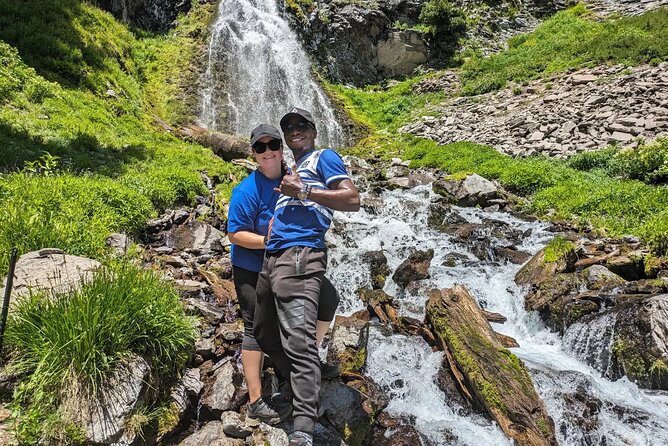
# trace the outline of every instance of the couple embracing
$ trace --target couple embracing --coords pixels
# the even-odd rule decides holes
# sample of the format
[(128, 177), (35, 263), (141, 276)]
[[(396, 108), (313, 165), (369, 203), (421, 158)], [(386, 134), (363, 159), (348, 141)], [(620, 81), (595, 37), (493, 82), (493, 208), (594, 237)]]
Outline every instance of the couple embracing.
[[(294, 414), (294, 431), (290, 436), (289, 446), (311, 446), (318, 413), (318, 396), (321, 378), (330, 378), (338, 374), (338, 368), (320, 363), (318, 348), (335, 314), (339, 299), (337, 292), (325, 275), (327, 263), (326, 233), (331, 223), (333, 211), (357, 211), (360, 207), (359, 195), (348, 174), (340, 156), (331, 149), (315, 150), (315, 141), (317, 134), (316, 124), (311, 114), (303, 109), (295, 108), (281, 118), (280, 125), (286, 143), (293, 153), (295, 164), (290, 170), (285, 167), (281, 133), (274, 127), (263, 123), (251, 132), (252, 153), (259, 167), (234, 190), (229, 209), (228, 232), (232, 247), (234, 279), (245, 328), (242, 346), (242, 362), (249, 393), (247, 418), (275, 424)], [(261, 395), (261, 376), (263, 352), (269, 355), (274, 365), (287, 382), (289, 390), (272, 397)]]

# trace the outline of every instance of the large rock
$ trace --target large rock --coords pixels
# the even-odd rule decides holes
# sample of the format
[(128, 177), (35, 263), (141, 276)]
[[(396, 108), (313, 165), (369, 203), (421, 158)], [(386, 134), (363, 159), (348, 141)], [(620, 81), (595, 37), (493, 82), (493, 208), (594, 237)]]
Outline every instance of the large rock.
[(221, 231), (208, 224), (196, 220), (187, 224), (172, 228), (167, 246), (171, 247), (178, 251), (185, 251), (197, 255), (202, 255), (216, 253), (220, 253), (224, 251), (222, 244), (224, 235)]
[[(29, 252), (21, 256), (17, 261), (12, 293), (13, 300), (30, 294), (30, 291), (49, 290), (60, 293), (78, 289), (82, 283), (91, 280), (95, 271), (102, 265), (98, 261), (83, 257), (68, 255), (57, 249), (41, 249), (43, 250)], [(4, 297), (5, 285), (0, 292)]]
[(387, 265), (387, 259), (382, 250), (377, 251), (372, 251), (366, 252), (361, 256), (364, 263), (369, 265), (369, 273), (370, 273), (372, 289), (381, 289), (384, 287), (386, 278), (390, 271)]
[(472, 174), (467, 176), (464, 180), (446, 178), (435, 182), (433, 187), (435, 192), (445, 197), (450, 202), (462, 206), (477, 206), (486, 207), (493, 204), (489, 201), (497, 198), (498, 193), (498, 189), (496, 185), (490, 181), (476, 174)]
[(447, 360), (462, 393), (489, 413), (506, 435), (521, 445), (557, 445), (554, 424), (535, 390), (529, 374), (523, 362), (502, 346), (473, 297), (464, 286), (458, 285), (453, 288), (442, 290), (431, 290), (427, 307), (427, 320), (432, 326), (440, 347), (445, 351)]
[(88, 409), (79, 406), (82, 411), (81, 416), (84, 421), (87, 441), (98, 444), (115, 444), (123, 435), (125, 422), (128, 416), (138, 404), (146, 385), (150, 369), (149, 365), (142, 357), (135, 356), (119, 364), (109, 380), (105, 382), (98, 398)]
[(401, 287), (405, 287), (411, 282), (424, 279), (429, 277), (429, 268), (434, 255), (433, 249), (429, 249), (425, 251), (415, 251), (397, 267), (392, 277), (395, 282)]

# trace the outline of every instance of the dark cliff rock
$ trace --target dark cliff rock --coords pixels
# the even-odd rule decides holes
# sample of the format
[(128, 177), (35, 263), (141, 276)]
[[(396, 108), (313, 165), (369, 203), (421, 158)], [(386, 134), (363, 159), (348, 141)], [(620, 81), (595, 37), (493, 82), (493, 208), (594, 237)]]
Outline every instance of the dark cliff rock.
[(121, 20), (143, 29), (154, 31), (164, 31), (170, 28), (177, 18), (179, 14), (187, 12), (191, 6), (191, 0), (96, 0), (95, 2), (102, 8), (110, 12), (116, 17)]

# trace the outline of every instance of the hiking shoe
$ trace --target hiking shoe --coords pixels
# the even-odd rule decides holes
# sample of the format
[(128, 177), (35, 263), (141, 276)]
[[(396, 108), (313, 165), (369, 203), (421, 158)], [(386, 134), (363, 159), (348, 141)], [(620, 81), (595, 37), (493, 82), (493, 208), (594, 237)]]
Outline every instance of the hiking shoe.
[(327, 380), (332, 379), (340, 375), (341, 369), (338, 364), (332, 365), (320, 361), (321, 380)]
[(312, 435), (302, 431), (295, 431), (289, 435), (288, 440), (289, 438), (289, 446), (313, 446), (313, 437)]
[(250, 422), (254, 421), (259, 422), (263, 422), (267, 424), (274, 425), (283, 421), (289, 416), (292, 411), (292, 405), (289, 403), (280, 403), (261, 397), (253, 403), (249, 404), (246, 416), (246, 421)]

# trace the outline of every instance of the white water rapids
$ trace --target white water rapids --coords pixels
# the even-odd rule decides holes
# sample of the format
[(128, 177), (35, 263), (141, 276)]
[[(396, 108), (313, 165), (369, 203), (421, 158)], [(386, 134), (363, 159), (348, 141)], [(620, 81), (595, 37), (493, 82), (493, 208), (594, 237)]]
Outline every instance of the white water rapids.
[[(368, 268), (361, 259), (363, 252), (383, 249), (392, 272), (409, 254), (411, 249), (435, 249), (430, 269), (431, 278), (420, 281), (406, 293), (396, 286), (389, 275), (384, 290), (399, 302), (403, 314), (423, 319), (428, 289), (450, 287), (457, 283), (465, 284), (485, 309), (505, 315), (509, 320), (503, 325), (493, 324), (494, 329), (517, 339), (521, 347), (513, 350), (529, 367), (538, 391), (555, 422), (560, 445), (620, 445), (657, 446), (668, 445), (668, 397), (667, 393), (642, 390), (625, 378), (615, 382), (604, 379), (600, 373), (577, 359), (578, 350), (569, 350), (579, 343), (569, 337), (567, 346), (558, 335), (549, 332), (536, 314), (524, 311), (522, 290), (512, 281), (520, 265), (478, 260), (463, 244), (448, 235), (427, 228), (428, 205), (433, 196), (430, 186), (421, 186), (408, 191), (387, 191), (382, 194), (382, 208), (377, 212), (336, 213), (335, 224), (328, 236), (328, 241), (337, 246), (330, 249), (330, 264), (328, 274), (341, 293), (340, 312), (347, 315), (365, 307), (354, 292), (360, 287), (371, 285)], [(370, 331), (367, 374), (385, 388), (392, 399), (386, 411), (393, 415), (412, 417), (425, 445), (511, 445), (495, 424), (479, 416), (472, 416), (447, 399), (435, 382), (443, 353), (434, 353), (420, 337), (386, 336), (377, 328)], [(478, 223), (488, 219), (499, 220), (522, 232), (521, 250), (536, 253), (552, 236), (544, 224), (526, 222), (504, 213), (487, 213), (479, 209), (454, 208), (471, 223)], [(446, 255), (454, 252), (471, 259), (450, 267), (443, 265)], [(580, 327), (582, 342), (595, 335)]]
[(343, 130), (337, 121), (329, 100), (312, 74), (309, 60), (296, 35), (279, 10), (276, 0), (222, 0), (219, 4), (208, 47), (208, 62), (203, 82), (204, 86), (201, 97), (200, 124), (210, 129), (247, 136), (254, 127), (262, 123), (267, 123), (278, 127), (280, 118), (294, 107), (306, 109), (313, 114), (318, 130), (317, 145), (339, 147), (344, 141)]

